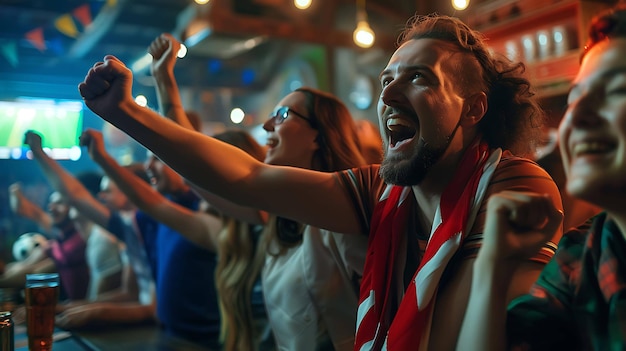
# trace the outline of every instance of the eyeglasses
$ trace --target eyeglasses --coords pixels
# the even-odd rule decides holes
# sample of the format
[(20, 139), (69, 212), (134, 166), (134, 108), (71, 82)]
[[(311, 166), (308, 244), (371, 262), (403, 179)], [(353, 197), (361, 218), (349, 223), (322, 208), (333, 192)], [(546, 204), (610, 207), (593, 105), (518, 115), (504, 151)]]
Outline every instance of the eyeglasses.
[(310, 124), (312, 124), (312, 120), (308, 117), (304, 116), (304, 115), (297, 112), (287, 106), (281, 106), (274, 112), (269, 115), (269, 119), (273, 119), (274, 124), (277, 125), (282, 124), (288, 116), (290, 112), (299, 117), (305, 120)]

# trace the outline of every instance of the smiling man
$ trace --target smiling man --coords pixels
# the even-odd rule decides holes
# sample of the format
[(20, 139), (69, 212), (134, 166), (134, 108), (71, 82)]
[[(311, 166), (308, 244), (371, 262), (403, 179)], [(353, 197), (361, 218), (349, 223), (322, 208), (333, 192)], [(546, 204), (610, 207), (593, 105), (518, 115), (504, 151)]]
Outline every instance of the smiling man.
[(500, 298), (508, 286), (509, 272), (517, 267), (520, 260), (535, 252), (537, 244), (552, 234), (544, 227), (533, 228), (533, 235), (523, 231), (501, 215), (504, 208), (525, 214), (526, 224), (553, 222), (560, 217), (541, 194), (506, 192), (493, 197), (489, 203), (484, 247), (475, 262), (474, 283), (459, 343), (458, 350), (626, 350), (626, 274), (626, 208), (623, 203), (626, 196), (626, 38), (626, 4), (620, 3), (614, 8), (601, 12), (590, 23), (587, 41), (579, 70), (568, 95), (568, 105), (559, 127), (559, 141), (566, 179), (566, 190), (571, 196), (599, 207), (603, 211), (585, 224), (568, 231), (559, 243), (559, 248), (553, 259), (547, 264), (530, 292), (508, 305), (508, 314)]
[[(260, 209), (331, 231), (371, 236), (361, 287), (355, 350), (454, 349), (470, 290), (473, 262), (482, 241), (486, 200), (490, 195), (505, 190), (530, 190), (547, 194), (557, 208), (561, 208), (559, 192), (551, 178), (532, 161), (515, 156), (529, 153), (541, 125), (542, 113), (533, 100), (528, 81), (522, 77), (523, 66), (491, 55), (478, 34), (456, 19), (444, 16), (417, 16), (406, 31), (401, 44), (380, 76), (382, 88), (378, 108), (385, 153), (383, 164), (334, 173), (329, 173), (263, 164), (237, 149), (206, 136), (191, 132), (134, 103), (131, 93), (132, 73), (112, 55), (91, 69), (79, 89), (89, 108), (139, 141), (186, 178), (211, 192), (240, 204)], [(540, 252), (527, 260), (513, 274), (506, 300), (526, 292), (554, 251), (554, 244), (546, 243)], [(550, 239), (554, 242), (561, 237), (558, 229)]]

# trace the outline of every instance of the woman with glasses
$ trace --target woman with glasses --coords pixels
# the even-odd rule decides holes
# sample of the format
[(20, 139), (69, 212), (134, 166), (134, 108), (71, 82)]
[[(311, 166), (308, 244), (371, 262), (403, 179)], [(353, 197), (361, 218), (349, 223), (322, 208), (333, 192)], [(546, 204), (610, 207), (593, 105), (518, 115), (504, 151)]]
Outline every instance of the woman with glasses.
[[(358, 289), (366, 252), (367, 239), (362, 236), (337, 234), (301, 224), (286, 218), (272, 216), (266, 229), (264, 240), (265, 263), (262, 273), (262, 282), (269, 322), (274, 334), (278, 348), (282, 350), (353, 350), (358, 300)], [(334, 96), (312, 88), (299, 88), (282, 99), (263, 126), (267, 133), (267, 152), (264, 163), (330, 172), (360, 166), (366, 163), (359, 150), (355, 124), (346, 106)], [(289, 189), (277, 189), (277, 191), (289, 191)]]
[[(222, 306), (223, 318), (230, 320), (223, 329), (225, 350), (250, 350), (252, 346), (264, 350), (266, 345), (258, 345), (234, 336), (251, 335), (250, 324), (235, 322), (247, 319), (243, 312), (252, 310), (241, 306), (242, 301), (253, 302), (245, 289), (235, 289), (239, 283), (233, 276), (233, 272), (243, 270), (255, 272), (261, 267), (261, 280), (267, 316), (278, 350), (353, 350), (358, 300), (359, 284), (365, 259), (367, 238), (359, 235), (344, 235), (301, 224), (286, 218), (271, 215), (258, 242), (251, 243), (252, 238), (230, 231), (220, 239), (219, 256), (226, 269), (218, 269), (216, 283)], [(356, 127), (347, 107), (333, 95), (311, 88), (299, 88), (282, 99), (262, 127), (267, 131), (267, 151), (264, 162), (269, 164), (296, 167), (331, 172), (367, 164), (359, 150)], [(248, 208), (241, 208), (198, 189), (213, 207), (233, 218), (241, 220), (250, 216)], [(246, 247), (254, 251), (254, 257), (235, 257), (238, 247)]]

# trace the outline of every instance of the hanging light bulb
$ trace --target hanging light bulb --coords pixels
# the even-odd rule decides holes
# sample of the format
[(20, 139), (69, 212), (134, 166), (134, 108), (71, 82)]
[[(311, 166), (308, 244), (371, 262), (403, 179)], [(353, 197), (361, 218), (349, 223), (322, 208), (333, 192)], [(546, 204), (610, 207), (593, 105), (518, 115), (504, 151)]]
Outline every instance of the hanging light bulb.
[(353, 33), (353, 39), (355, 43), (359, 46), (364, 48), (368, 48), (372, 46), (374, 42), (375, 36), (374, 32), (370, 27), (367, 21), (359, 21), (356, 28)]
[(353, 39), (356, 45), (363, 48), (368, 48), (372, 46), (375, 40), (375, 35), (369, 24), (367, 20), (367, 14), (365, 8), (365, 0), (357, 0), (357, 26), (353, 33)]
[(311, 6), (312, 2), (312, 0), (294, 0), (294, 4), (296, 8), (303, 10), (308, 8)]
[(468, 0), (451, 0), (453, 8), (457, 10), (465, 10), (468, 6), (470, 1)]

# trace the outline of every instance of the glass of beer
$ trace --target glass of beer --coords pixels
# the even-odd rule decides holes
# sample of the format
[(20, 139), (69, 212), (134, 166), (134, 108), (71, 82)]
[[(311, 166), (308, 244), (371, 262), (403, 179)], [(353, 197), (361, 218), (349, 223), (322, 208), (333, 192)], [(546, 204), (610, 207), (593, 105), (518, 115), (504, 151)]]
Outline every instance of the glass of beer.
[(47, 351), (52, 350), (52, 338), (54, 330), (55, 320), (55, 310), (59, 293), (59, 275), (56, 273), (45, 273), (41, 274), (26, 274), (25, 297), (25, 301), (27, 316), (27, 331), (29, 347), (29, 351)]

